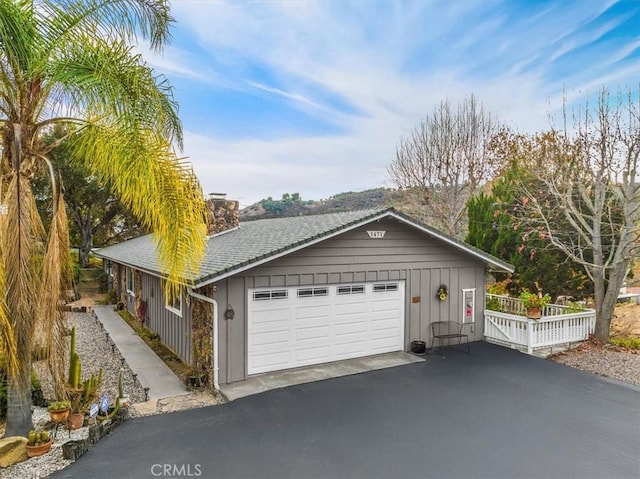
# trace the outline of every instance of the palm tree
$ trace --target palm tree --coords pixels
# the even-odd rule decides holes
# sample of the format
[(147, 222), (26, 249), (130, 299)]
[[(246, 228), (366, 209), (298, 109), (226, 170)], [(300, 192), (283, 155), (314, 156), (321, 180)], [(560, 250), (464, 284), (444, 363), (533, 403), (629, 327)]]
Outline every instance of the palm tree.
[[(60, 343), (65, 326), (59, 300), (69, 281), (70, 273), (67, 222), (63, 198), (64, 186), (48, 153), (60, 143), (47, 144), (41, 140), (55, 125), (63, 125), (69, 133), (63, 139), (73, 156), (100, 179), (111, 184), (124, 203), (156, 235), (158, 256), (168, 280), (168, 295), (178, 290), (180, 281), (196, 272), (205, 247), (204, 200), (201, 189), (188, 163), (176, 157), (173, 146), (182, 147), (182, 131), (171, 89), (165, 78), (156, 75), (128, 45), (139, 38), (148, 41), (153, 49), (159, 49), (168, 41), (171, 19), (167, 0), (0, 0), (0, 129), (2, 158), (0, 165), (0, 292), (0, 351), (8, 366), (8, 409), (5, 435), (25, 435), (32, 426), (30, 391), (31, 352), (36, 340), (49, 349), (49, 365), (55, 383), (60, 381), (65, 349)], [(35, 205), (32, 180), (36, 172), (48, 172), (54, 192), (48, 231), (44, 228)]]

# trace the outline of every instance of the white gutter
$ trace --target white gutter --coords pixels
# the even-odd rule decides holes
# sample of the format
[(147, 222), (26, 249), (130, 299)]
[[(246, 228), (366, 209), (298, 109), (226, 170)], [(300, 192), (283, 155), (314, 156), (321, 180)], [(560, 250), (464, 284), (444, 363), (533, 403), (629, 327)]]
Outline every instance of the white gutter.
[(188, 294), (196, 299), (212, 304), (213, 308), (212, 342), (213, 344), (213, 385), (215, 390), (219, 390), (220, 388), (218, 380), (219, 372), (218, 342), (218, 306), (217, 301), (213, 299), (195, 292), (192, 287), (187, 287)]

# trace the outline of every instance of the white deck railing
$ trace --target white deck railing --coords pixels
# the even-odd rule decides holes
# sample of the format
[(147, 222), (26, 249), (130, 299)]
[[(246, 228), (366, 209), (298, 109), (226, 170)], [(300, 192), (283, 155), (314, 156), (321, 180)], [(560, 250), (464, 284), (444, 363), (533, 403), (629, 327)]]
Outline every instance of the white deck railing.
[[(574, 308), (558, 305), (549, 305), (544, 309), (542, 318), (538, 320), (530, 319), (524, 316), (524, 309), (519, 299), (492, 295), (487, 295), (487, 299), (496, 298), (503, 300), (501, 309), (506, 311), (496, 311), (485, 309), (484, 334), (487, 341), (523, 350), (530, 354), (537, 350), (558, 346), (568, 345), (573, 342), (584, 341), (594, 332), (595, 324), (595, 311), (590, 309), (578, 312), (571, 312)], [(515, 314), (522, 311), (522, 315)]]

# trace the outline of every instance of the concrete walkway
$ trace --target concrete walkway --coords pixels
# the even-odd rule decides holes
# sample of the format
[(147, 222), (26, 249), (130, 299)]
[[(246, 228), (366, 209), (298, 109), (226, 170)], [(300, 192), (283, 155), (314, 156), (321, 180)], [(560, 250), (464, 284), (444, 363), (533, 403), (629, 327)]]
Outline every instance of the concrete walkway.
[(114, 310), (112, 305), (94, 305), (92, 308), (131, 369), (133, 373), (137, 374), (138, 379), (142, 386), (149, 389), (149, 400), (156, 400), (189, 394), (183, 383), (173, 372), (146, 344)]

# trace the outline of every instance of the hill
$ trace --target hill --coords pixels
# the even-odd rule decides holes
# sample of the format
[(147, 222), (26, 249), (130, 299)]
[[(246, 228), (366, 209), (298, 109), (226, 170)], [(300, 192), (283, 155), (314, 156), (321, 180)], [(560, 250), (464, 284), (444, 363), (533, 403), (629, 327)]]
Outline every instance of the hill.
[(240, 221), (246, 221), (266, 218), (285, 217), (320, 214), (326, 213), (388, 207), (397, 202), (403, 196), (397, 190), (386, 188), (379, 188), (358, 192), (346, 192), (337, 194), (327, 199), (317, 201), (311, 200), (303, 200), (298, 193), (285, 193), (279, 201), (269, 197), (239, 211)]

